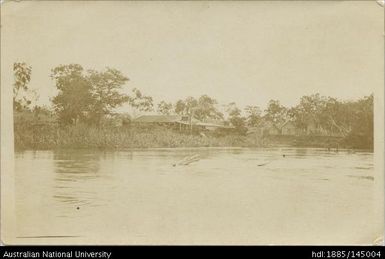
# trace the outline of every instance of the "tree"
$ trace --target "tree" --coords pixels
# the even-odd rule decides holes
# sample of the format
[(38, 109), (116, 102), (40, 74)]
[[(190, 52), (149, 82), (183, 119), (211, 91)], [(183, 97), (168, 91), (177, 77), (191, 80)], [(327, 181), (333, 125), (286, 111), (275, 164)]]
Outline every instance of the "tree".
[(68, 125), (75, 124), (80, 120), (85, 119), (89, 113), (93, 105), (92, 90), (92, 84), (87, 78), (81, 65), (75, 64), (71, 64), (69, 65), (61, 65), (53, 69), (52, 70), (51, 78), (55, 81), (59, 93), (52, 100), (55, 112), (57, 113), (59, 122), (62, 125)]
[(89, 70), (85, 72), (82, 66), (77, 64), (72, 64), (68, 65), (61, 65), (53, 69), (51, 75), (52, 79), (56, 81), (56, 86), (59, 91), (58, 95), (52, 99), (55, 111), (58, 115), (59, 123), (63, 125), (68, 125), (75, 124), (79, 121), (83, 121), (91, 124), (100, 125), (102, 118), (106, 115), (112, 113), (113, 109), (120, 106), (129, 100), (128, 95), (119, 93), (123, 86), (128, 80), (121, 72), (115, 69), (109, 68), (103, 71)]
[(330, 133), (337, 132), (345, 136), (350, 130), (351, 113), (348, 111), (352, 109), (347, 107), (351, 104), (341, 102), (334, 98), (322, 96), (317, 93), (312, 95), (301, 97), (300, 102), (297, 106), (290, 109), (289, 113), (298, 127), (305, 130), (312, 124), (319, 130)]
[(216, 100), (206, 95), (202, 95), (198, 100), (193, 97), (188, 97), (184, 100), (178, 100), (175, 105), (175, 113), (182, 115), (187, 115), (192, 116), (197, 119), (203, 121), (209, 119), (223, 119), (223, 114), (216, 109), (217, 102)]
[(172, 103), (167, 102), (163, 101), (161, 101), (158, 105), (158, 110), (157, 110), (160, 114), (169, 115), (172, 111), (173, 106)]
[(181, 111), (181, 114), (186, 115), (192, 115), (193, 111), (198, 105), (198, 101), (193, 97), (188, 97), (184, 100), (184, 104), (183, 106), (184, 110)]
[(247, 115), (247, 125), (253, 127), (257, 126), (261, 119), (261, 113), (262, 113), (261, 109), (257, 106), (246, 106), (245, 111)]
[(192, 115), (194, 109), (195, 111), (198, 105), (198, 101), (193, 97), (188, 97), (184, 100), (178, 100), (175, 105), (175, 113), (177, 113), (179, 115)]
[(274, 123), (275, 124), (279, 124), (285, 122), (287, 118), (287, 109), (283, 106), (282, 106), (278, 100), (270, 100), (267, 108), (265, 111), (265, 118), (266, 120)]
[(328, 130), (330, 132), (334, 132), (336, 131), (340, 133), (345, 136), (350, 132), (351, 128), (351, 123), (352, 115), (349, 106), (352, 106), (347, 102), (343, 103), (334, 98), (328, 97), (327, 99), (326, 96), (323, 100), (324, 104), (319, 106), (319, 110), (316, 114), (317, 117), (316, 120), (320, 126), (324, 129)]
[(129, 100), (129, 96), (125, 94), (119, 93), (122, 87), (129, 79), (123, 75), (120, 71), (111, 68), (107, 68), (106, 70), (101, 72), (93, 70), (89, 70), (88, 73), (87, 78), (91, 85), (91, 91), (92, 101), (91, 108), (89, 112), (89, 121), (93, 124), (100, 125), (102, 118), (106, 115), (111, 114), (112, 110), (120, 106)]
[(185, 115), (186, 107), (186, 105), (184, 101), (182, 100), (178, 100), (175, 105), (175, 113), (179, 115)]
[(344, 140), (345, 142), (354, 148), (364, 148), (373, 149), (374, 131), (374, 124), (373, 101), (373, 94), (361, 99), (355, 102), (350, 102), (348, 106), (349, 107), (349, 111), (352, 115), (351, 126), (351, 130), (346, 136)]
[(16, 62), (13, 66), (14, 76), (15, 81), (13, 85), (13, 109), (16, 111), (21, 111), (25, 109), (29, 109), (29, 105), (33, 102), (31, 101), (38, 98), (35, 92), (28, 88), (28, 85), (31, 79), (31, 74), (32, 68), (25, 63)]
[(241, 115), (241, 111), (237, 106), (235, 102), (232, 102), (227, 105), (226, 106), (226, 111), (229, 117), (229, 118), (234, 117), (242, 116)]
[(206, 95), (203, 95), (198, 99), (197, 104), (197, 108), (194, 114), (196, 119), (203, 121), (210, 119), (218, 120), (219, 119), (223, 119), (223, 114), (217, 110), (216, 106), (217, 102), (216, 100)]
[(147, 96), (143, 95), (139, 89), (135, 88), (132, 91), (133, 94), (134, 95), (129, 97), (129, 102), (132, 107), (137, 110), (146, 112), (153, 111), (153, 99), (151, 96)]
[(231, 102), (233, 103), (228, 104), (226, 108), (226, 112), (228, 113), (228, 119), (231, 124), (235, 127), (235, 131), (238, 133), (243, 135), (244, 134), (247, 132), (246, 124), (246, 120), (245, 118), (241, 116), (241, 111), (237, 106), (235, 102)]

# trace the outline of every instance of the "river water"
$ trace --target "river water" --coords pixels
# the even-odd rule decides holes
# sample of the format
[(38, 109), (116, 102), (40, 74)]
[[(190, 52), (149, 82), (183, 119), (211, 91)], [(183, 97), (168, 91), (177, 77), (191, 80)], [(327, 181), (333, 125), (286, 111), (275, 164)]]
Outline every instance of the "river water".
[[(310, 244), (357, 243), (366, 242), (376, 230), (372, 222), (374, 206), (373, 199), (374, 172), (373, 165), (373, 154), (365, 152), (329, 151), (318, 149), (273, 148), (269, 149), (211, 148), (191, 149), (162, 149), (115, 151), (73, 150), (16, 152), (15, 157), (16, 178), (15, 183), (17, 243), (114, 244)], [(197, 154), (201, 156), (199, 160), (187, 165), (172, 165), (185, 157)]]

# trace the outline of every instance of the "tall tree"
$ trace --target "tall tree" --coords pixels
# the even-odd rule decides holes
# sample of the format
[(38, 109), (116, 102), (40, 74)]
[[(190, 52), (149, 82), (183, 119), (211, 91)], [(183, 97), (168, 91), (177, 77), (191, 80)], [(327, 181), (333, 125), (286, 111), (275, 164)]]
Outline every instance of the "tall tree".
[(352, 115), (351, 124), (351, 131), (347, 135), (345, 139), (346, 143), (355, 148), (364, 148), (373, 149), (374, 143), (374, 123), (373, 100), (373, 94), (361, 99), (349, 105), (350, 111)]
[(85, 75), (82, 66), (77, 64), (72, 64), (68, 65), (61, 65), (53, 69), (52, 70), (51, 78), (55, 81), (59, 93), (52, 99), (54, 109), (58, 116), (59, 123), (63, 125), (75, 124), (80, 120), (85, 119), (89, 113), (93, 104), (92, 91), (92, 85)]
[(143, 95), (141, 91), (135, 87), (132, 91), (133, 94), (134, 95), (129, 97), (129, 102), (132, 107), (137, 110), (147, 112), (153, 111), (153, 99), (151, 96), (147, 96)]
[(267, 108), (265, 111), (265, 119), (274, 123), (275, 124), (283, 123), (287, 118), (287, 110), (283, 105), (282, 106), (278, 100), (270, 100)]
[(13, 107), (15, 111), (21, 111), (29, 108), (29, 106), (34, 99), (37, 99), (36, 93), (30, 89), (29, 89), (28, 85), (31, 79), (31, 75), (32, 67), (23, 62), (17, 62), (13, 64), (14, 78), (15, 81), (13, 85)]
[(217, 102), (216, 100), (206, 95), (203, 95), (198, 99), (197, 108), (194, 114), (196, 119), (203, 121), (210, 119), (214, 119), (215, 120), (219, 119), (223, 119), (223, 114), (217, 110), (216, 106)]
[(188, 97), (184, 100), (178, 100), (175, 105), (175, 113), (176, 113), (180, 115), (191, 115), (193, 111), (198, 105), (198, 101), (193, 97)]
[(247, 131), (246, 123), (246, 119), (241, 115), (241, 109), (238, 108), (235, 102), (232, 102), (226, 106), (226, 111), (228, 114), (228, 119), (230, 123), (234, 126), (237, 133), (242, 135), (246, 133)]
[(345, 135), (350, 131), (349, 120), (350, 115), (346, 112), (350, 109), (346, 109), (349, 104), (347, 103), (343, 103), (334, 98), (322, 96), (317, 93), (317, 94), (310, 95), (301, 97), (300, 102), (296, 107), (292, 108), (289, 112), (297, 126), (297, 127), (305, 130), (311, 125), (315, 126), (319, 130), (330, 133), (333, 132), (338, 132)]
[(158, 110), (157, 108), (158, 113), (165, 115), (169, 115), (172, 111), (173, 106), (172, 103), (168, 102), (162, 101), (158, 104)]
[(335, 98), (328, 97), (323, 99), (324, 104), (319, 106), (318, 110), (315, 114), (316, 120), (321, 127), (326, 130), (330, 132), (338, 132), (344, 135), (348, 134), (351, 128), (351, 124), (350, 122), (352, 115), (349, 110), (350, 103), (346, 102), (346, 103), (339, 101)]
[(175, 105), (175, 113), (179, 115), (185, 115), (186, 105), (184, 101), (185, 100), (178, 100)]
[(216, 106), (218, 101), (206, 95), (202, 95), (198, 100), (193, 97), (188, 97), (184, 100), (178, 100), (175, 105), (175, 112), (180, 115), (187, 115), (192, 116), (197, 119), (202, 121), (210, 119), (223, 119), (223, 113), (219, 112)]
[(55, 111), (58, 115), (59, 122), (64, 125), (75, 124), (79, 121), (83, 121), (91, 124), (100, 125), (101, 121), (104, 116), (113, 112), (113, 109), (118, 107), (129, 100), (129, 96), (120, 92), (123, 86), (128, 80), (120, 71), (111, 68), (107, 68), (103, 71), (89, 70), (86, 72), (81, 65), (75, 64), (69, 65), (61, 65), (53, 69), (51, 76), (54, 81), (59, 92), (52, 100)]
[(247, 115), (247, 125), (253, 127), (257, 126), (261, 119), (261, 113), (262, 113), (261, 109), (257, 106), (246, 106), (245, 109), (245, 111)]
[(100, 125), (102, 119), (106, 114), (111, 114), (112, 110), (116, 108), (129, 101), (129, 96), (120, 92), (123, 86), (129, 79), (125, 76), (119, 71), (115, 69), (107, 68), (106, 70), (101, 72), (93, 70), (89, 70), (87, 77), (91, 85), (92, 104), (89, 113), (89, 119), (93, 124)]

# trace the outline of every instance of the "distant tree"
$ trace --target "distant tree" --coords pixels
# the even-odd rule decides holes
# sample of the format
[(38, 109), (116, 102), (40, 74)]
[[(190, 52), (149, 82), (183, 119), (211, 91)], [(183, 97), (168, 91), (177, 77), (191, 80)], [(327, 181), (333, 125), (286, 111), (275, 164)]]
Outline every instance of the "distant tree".
[(327, 97), (329, 98), (323, 97), (323, 104), (318, 106), (318, 110), (319, 111), (315, 112), (316, 120), (320, 127), (329, 131), (330, 132), (338, 132), (345, 136), (349, 133), (351, 129), (352, 111), (350, 107), (352, 105), (348, 102), (343, 102), (339, 101), (335, 98)]
[(203, 95), (198, 99), (197, 108), (194, 115), (199, 120), (203, 121), (209, 119), (215, 119), (213, 120), (223, 119), (223, 114), (217, 110), (216, 106), (217, 102), (216, 100), (206, 95)]
[(245, 109), (245, 111), (247, 115), (247, 125), (253, 127), (257, 126), (261, 119), (261, 113), (262, 113), (261, 109), (257, 106), (246, 106)]
[(74, 64), (68, 65), (61, 65), (53, 69), (51, 76), (54, 81), (59, 92), (52, 100), (54, 109), (58, 116), (59, 123), (63, 125), (75, 124), (79, 121), (83, 121), (95, 125), (100, 125), (101, 121), (104, 116), (113, 112), (113, 109), (118, 107), (129, 100), (128, 95), (119, 92), (128, 80), (121, 72), (115, 69), (109, 68), (103, 71), (89, 70), (86, 72), (81, 65)]
[(28, 85), (31, 79), (31, 75), (32, 67), (23, 62), (17, 62), (13, 64), (14, 77), (15, 81), (13, 85), (13, 109), (16, 111), (21, 111), (25, 109), (29, 109), (29, 107), (32, 101), (37, 99), (36, 93), (30, 89), (29, 89)]
[(161, 101), (158, 105), (158, 110), (157, 108), (158, 113), (166, 115), (169, 115), (172, 111), (173, 107), (172, 103), (167, 102), (163, 101)]
[(272, 122), (276, 124), (283, 123), (287, 118), (287, 109), (283, 106), (282, 106), (278, 100), (270, 100), (267, 108), (265, 111), (265, 116), (264, 116), (266, 120)]
[(355, 148), (364, 148), (373, 149), (374, 142), (374, 123), (373, 100), (373, 94), (360, 99), (355, 102), (348, 103), (348, 107), (349, 111), (352, 115), (351, 120), (351, 131), (346, 135), (345, 142), (349, 145)]
[(226, 106), (226, 111), (227, 113), (229, 118), (234, 117), (242, 116), (241, 115), (241, 111), (237, 106), (235, 102), (232, 102), (227, 105)]
[(51, 78), (55, 81), (59, 93), (52, 99), (54, 109), (58, 116), (59, 123), (62, 125), (67, 125), (76, 124), (79, 120), (86, 119), (93, 105), (92, 90), (92, 85), (84, 73), (83, 66), (76, 64), (72, 64), (68, 65), (61, 65), (53, 69), (52, 70)]
[(187, 115), (192, 116), (197, 119), (203, 121), (209, 119), (223, 119), (223, 113), (219, 112), (216, 106), (218, 101), (206, 95), (202, 95), (198, 100), (193, 97), (188, 97), (184, 100), (178, 100), (175, 105), (175, 112), (180, 115)]
[(315, 126), (317, 129), (329, 132), (338, 132), (345, 135), (350, 131), (350, 118), (351, 116), (348, 111), (349, 104), (341, 102), (334, 98), (322, 96), (317, 93), (317, 94), (310, 95), (301, 97), (299, 104), (288, 111), (289, 115), (294, 121), (298, 128), (305, 129), (311, 124)]
[(139, 89), (135, 88), (132, 91), (133, 94), (134, 95), (129, 97), (129, 104), (135, 109), (140, 111), (147, 112), (153, 111), (153, 99), (151, 96), (147, 96), (143, 95)]
[(181, 115), (185, 115), (186, 105), (184, 101), (182, 100), (178, 100), (175, 105), (175, 110), (174, 110), (176, 114)]
[(226, 111), (228, 114), (228, 119), (231, 124), (235, 127), (235, 131), (239, 134), (243, 135), (244, 134), (247, 132), (246, 122), (246, 118), (242, 117), (241, 115), (241, 111), (237, 106), (235, 102), (232, 102), (226, 106)]
[(198, 107), (198, 101), (193, 97), (188, 97), (184, 100), (178, 100), (175, 105), (175, 113), (179, 114), (180, 115), (191, 115), (193, 110)]
[(193, 111), (198, 105), (198, 101), (193, 97), (187, 97), (185, 100), (185, 109), (186, 109), (185, 113), (189, 115), (191, 115)]
[(320, 126), (320, 117), (323, 108), (320, 108), (325, 105), (325, 99), (318, 94), (313, 94), (315, 95), (302, 96), (298, 105), (288, 110), (289, 117), (293, 119), (297, 127), (305, 131), (311, 123), (316, 126)]
[(123, 86), (129, 79), (125, 76), (119, 71), (111, 68), (107, 68), (106, 70), (101, 72), (93, 70), (88, 70), (87, 78), (91, 85), (92, 102), (89, 113), (89, 119), (92, 124), (100, 125), (102, 119), (106, 114), (111, 114), (114, 109), (129, 101), (129, 96), (120, 92)]
[(298, 128), (306, 129), (311, 124), (312, 124), (327, 134), (337, 133), (345, 137), (362, 135), (361, 139), (365, 139), (367, 135), (369, 139), (373, 136), (371, 122), (373, 115), (373, 97), (372, 95), (356, 101), (340, 101), (335, 98), (323, 96), (316, 94), (301, 97), (300, 103), (287, 112), (296, 124)]

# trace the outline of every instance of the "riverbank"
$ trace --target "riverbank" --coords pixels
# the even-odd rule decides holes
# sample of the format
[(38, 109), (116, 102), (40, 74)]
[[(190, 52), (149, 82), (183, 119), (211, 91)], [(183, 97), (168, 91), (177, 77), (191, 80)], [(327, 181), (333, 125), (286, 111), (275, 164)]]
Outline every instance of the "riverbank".
[(61, 128), (54, 125), (44, 124), (36, 126), (32, 126), (17, 124), (15, 126), (15, 149), (44, 149), (67, 148), (85, 148), (108, 149), (143, 148), (163, 148), (186, 147), (238, 147), (250, 146), (259, 147), (263, 145), (260, 139), (252, 139), (248, 140), (245, 136), (234, 134), (223, 136), (215, 136), (211, 134), (202, 135), (196, 134), (193, 135), (181, 133), (167, 128), (138, 128), (132, 127), (128, 128), (122, 127), (107, 127), (102, 128), (90, 127), (83, 125)]
[(321, 136), (267, 136), (243, 135), (235, 134), (220, 135), (212, 133), (190, 135), (166, 128), (110, 127), (97, 128), (84, 125), (80, 125), (61, 128), (54, 124), (40, 124), (36, 125), (24, 124), (15, 124), (14, 133), (16, 150), (34, 149), (39, 150), (50, 149), (67, 148), (84, 149), (82, 148), (101, 149), (154, 148), (201, 147), (272, 147), (277, 146), (300, 147), (310, 147), (330, 149), (364, 149), (371, 150), (372, 146), (365, 144), (368, 142), (360, 143), (361, 138), (352, 142), (348, 138)]

